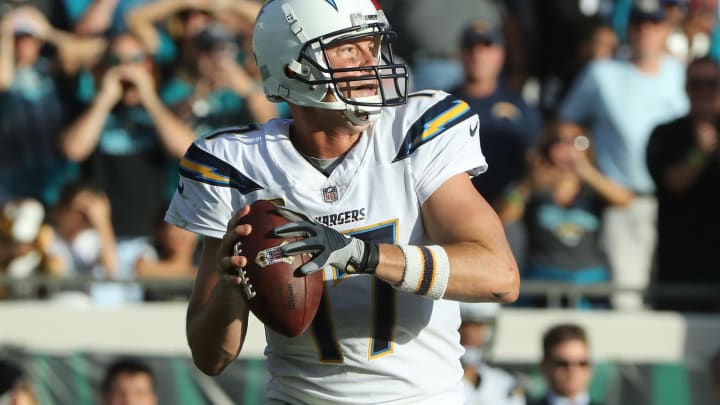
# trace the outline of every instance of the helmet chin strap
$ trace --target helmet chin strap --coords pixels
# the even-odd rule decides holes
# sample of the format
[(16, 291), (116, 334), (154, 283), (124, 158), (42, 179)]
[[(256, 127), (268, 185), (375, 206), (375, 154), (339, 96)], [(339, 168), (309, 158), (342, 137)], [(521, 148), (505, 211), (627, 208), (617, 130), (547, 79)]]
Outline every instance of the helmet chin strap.
[(355, 125), (366, 125), (371, 123), (375, 121), (380, 115), (380, 111), (373, 112), (361, 111), (345, 110), (344, 113), (347, 118)]
[[(352, 105), (348, 105), (344, 113), (347, 118), (355, 125), (366, 125), (375, 121), (381, 114), (381, 107), (372, 107)], [(370, 96), (368, 97), (361, 97), (352, 99), (361, 102), (376, 102), (379, 100), (379, 96)]]

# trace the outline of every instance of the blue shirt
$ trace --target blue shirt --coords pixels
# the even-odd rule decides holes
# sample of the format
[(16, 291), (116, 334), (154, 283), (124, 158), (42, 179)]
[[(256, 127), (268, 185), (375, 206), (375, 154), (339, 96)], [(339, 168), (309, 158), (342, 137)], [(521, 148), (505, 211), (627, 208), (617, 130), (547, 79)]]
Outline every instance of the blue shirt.
[(559, 119), (585, 125), (590, 131), (599, 168), (610, 178), (641, 194), (654, 192), (654, 184), (646, 168), (645, 150), (651, 132), (658, 125), (682, 116), (688, 111), (689, 105), (684, 88), (685, 68), (681, 62), (665, 56), (657, 73), (649, 74), (642, 72), (631, 62), (614, 60), (592, 62), (573, 85), (559, 111)]

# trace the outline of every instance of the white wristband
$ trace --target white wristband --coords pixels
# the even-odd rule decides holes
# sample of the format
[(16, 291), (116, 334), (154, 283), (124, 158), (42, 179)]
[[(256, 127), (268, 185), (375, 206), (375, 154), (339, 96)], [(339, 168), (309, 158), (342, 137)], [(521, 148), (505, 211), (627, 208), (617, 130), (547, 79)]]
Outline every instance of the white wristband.
[(419, 246), (399, 245), (405, 257), (405, 266), (403, 279), (400, 285), (395, 287), (399, 290), (428, 297), (437, 300), (441, 299), (446, 291), (449, 275), (449, 260), (446, 251), (442, 247), (437, 245), (425, 246)]

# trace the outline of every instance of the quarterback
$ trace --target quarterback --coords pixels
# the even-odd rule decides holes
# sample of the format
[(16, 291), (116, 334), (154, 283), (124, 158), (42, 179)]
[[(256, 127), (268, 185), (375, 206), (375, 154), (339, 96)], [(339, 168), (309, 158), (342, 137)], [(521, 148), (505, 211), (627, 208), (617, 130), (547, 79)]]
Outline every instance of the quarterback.
[(194, 142), (180, 164), (180, 183), (165, 220), (205, 236), (201, 262), (187, 313), (187, 335), (195, 365), (206, 374), (217, 375), (241, 352), (249, 311), (237, 287), (242, 283), (234, 270), (247, 264), (247, 257), (231, 255), (235, 243), (253, 230), (237, 222), (250, 211), (248, 205), (259, 199), (282, 199), (287, 209), (280, 210), (291, 222), (273, 230), (278, 237), (302, 236), (306, 238), (284, 245), (282, 254), (312, 253), (312, 259), (300, 268), (301, 273), (323, 272), (326, 292), (312, 326), (302, 335), (291, 339), (266, 328), (266, 356), (271, 378), (265, 399), (270, 404), (463, 404), (463, 392), (458, 301), (512, 302), (518, 297), (519, 274), (498, 217), (469, 181), (487, 168), (478, 137), (479, 122), (466, 103), (437, 90), (406, 94), (407, 67), (394, 61), (389, 44), (393, 36), (383, 12), (370, 0), (269, 0), (258, 15), (253, 34), (253, 46), (265, 93), (272, 100), (289, 102), (293, 119), (216, 131)]

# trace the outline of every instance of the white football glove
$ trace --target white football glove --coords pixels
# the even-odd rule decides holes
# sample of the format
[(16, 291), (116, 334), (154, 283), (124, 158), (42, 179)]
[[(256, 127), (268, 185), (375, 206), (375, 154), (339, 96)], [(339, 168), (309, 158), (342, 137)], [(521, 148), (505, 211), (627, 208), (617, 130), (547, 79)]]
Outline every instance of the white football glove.
[(379, 248), (377, 243), (365, 241), (339, 232), (325, 225), (302, 213), (283, 207), (277, 207), (277, 213), (293, 222), (275, 227), (273, 231), (274, 235), (281, 238), (304, 237), (304, 239), (286, 244), (280, 247), (283, 257), (309, 253), (313, 255), (312, 259), (296, 270), (305, 275), (321, 270), (327, 265), (331, 265), (343, 270), (349, 274), (373, 274), (378, 264), (379, 258)]

